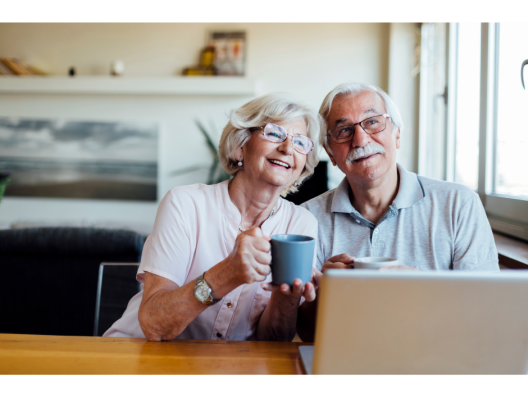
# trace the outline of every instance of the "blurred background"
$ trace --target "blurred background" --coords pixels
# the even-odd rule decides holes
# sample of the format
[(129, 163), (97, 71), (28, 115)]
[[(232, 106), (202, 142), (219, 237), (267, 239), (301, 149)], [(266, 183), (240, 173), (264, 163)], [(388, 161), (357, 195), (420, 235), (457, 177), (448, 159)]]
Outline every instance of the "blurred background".
[[(387, 91), (400, 109), (405, 126), (397, 161), (409, 170), (430, 177), (462, 183), (479, 192), (489, 214), (502, 224), (502, 230), (527, 239), (528, 215), (517, 215), (526, 209), (528, 191), (526, 126), (511, 119), (511, 112), (522, 119), (528, 97), (521, 84), (518, 71), (528, 54), (513, 44), (525, 28), (524, 24), (422, 23), (111, 23), (0, 23), (0, 172), (11, 174), (0, 209), (0, 228), (34, 225), (102, 225), (124, 227), (148, 236), (152, 228), (158, 203), (169, 189), (181, 185), (219, 181), (224, 177), (215, 160), (214, 151), (230, 111), (260, 95), (272, 92), (290, 92), (317, 111), (326, 93), (342, 82), (362, 82), (376, 85)], [(325, 151), (319, 151), (322, 163), (312, 183), (305, 186), (296, 203), (337, 185), (344, 175), (329, 163)], [(508, 221), (517, 225), (517, 231), (506, 231)], [(515, 211), (501, 210), (512, 203), (519, 206)]]
[[(230, 111), (260, 95), (272, 92), (290, 92), (317, 111), (326, 94), (339, 83), (358, 81), (377, 85), (393, 95), (404, 116), (406, 145), (401, 151), (400, 159), (409, 170), (416, 170), (415, 148), (417, 117), (417, 52), (420, 41), (420, 24), (344, 24), (304, 23), (282, 24), (259, 23), (251, 24), (200, 23), (148, 24), (11, 24), (0, 24), (0, 57), (16, 60), (50, 75), (42, 77), (0, 77), (0, 139), (4, 140), (0, 153), (0, 170), (13, 173), (0, 209), (0, 222), (4, 227), (17, 223), (72, 223), (125, 225), (148, 235), (153, 226), (158, 201), (174, 186), (208, 182), (214, 158), (204, 135), (197, 126), (197, 119), (216, 145)], [(114, 170), (115, 180), (109, 179), (110, 163), (117, 156), (138, 166), (157, 165), (156, 178), (144, 178), (143, 189), (156, 189), (154, 196), (140, 193), (130, 184), (117, 188), (114, 183), (123, 181), (125, 171)], [(32, 176), (24, 176), (25, 187), (17, 184), (14, 162), (19, 166), (25, 152), (41, 163), (25, 163), (25, 171), (31, 168)], [(342, 172), (330, 166), (328, 170), (328, 188), (334, 188), (342, 178)], [(213, 67), (224, 67), (214, 76), (210, 76), (208, 45), (213, 46)], [(98, 169), (84, 175), (77, 174), (72, 167), (87, 171), (86, 161), (99, 164)], [(113, 189), (115, 194), (100, 192), (92, 199), (82, 198), (84, 193), (93, 195), (95, 189)], [(85, 177), (92, 180), (92, 185), (65, 182)], [(42, 185), (32, 191), (26, 184), (37, 183), (39, 177)], [(128, 177), (141, 182), (139, 169)], [(144, 148), (156, 143), (157, 153)], [(232, 57), (235, 68), (225, 67)], [(328, 159), (322, 150), (321, 160)]]
[[(507, 256), (502, 249), (512, 243), (510, 239), (501, 241), (499, 232), (528, 242), (528, 129), (525, 118), (528, 108), (528, 94), (523, 86), (527, 79), (528, 47), (523, 44), (528, 24), (462, 23), (107, 23), (0, 23), (0, 261), (5, 279), (24, 279), (23, 285), (12, 281), (0, 290), (0, 309), (3, 315), (0, 332), (73, 335), (100, 335), (121, 315), (138, 286), (135, 276), (146, 236), (151, 234), (159, 202), (172, 187), (196, 183), (215, 183), (227, 178), (215, 156), (219, 139), (231, 111), (262, 94), (287, 91), (317, 110), (328, 92), (341, 82), (360, 82), (377, 85), (388, 93), (399, 108), (405, 125), (396, 160), (408, 170), (423, 176), (464, 184), (479, 194), (495, 234), (502, 268), (527, 268), (526, 244), (514, 248), (517, 255)], [(298, 204), (338, 185), (344, 175), (330, 163), (324, 150), (319, 151), (321, 162), (312, 178), (290, 200)]]

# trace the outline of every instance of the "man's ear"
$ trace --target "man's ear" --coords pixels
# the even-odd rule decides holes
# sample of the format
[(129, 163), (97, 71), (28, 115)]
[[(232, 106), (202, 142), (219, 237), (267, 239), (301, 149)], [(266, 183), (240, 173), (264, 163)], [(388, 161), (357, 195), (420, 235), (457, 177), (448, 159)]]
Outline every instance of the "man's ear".
[(396, 148), (399, 149), (400, 147), (400, 128), (398, 128), (397, 132), (396, 130), (395, 138)]
[(324, 148), (328, 155), (334, 167), (335, 165), (336, 167), (336, 162), (333, 156), (329, 151), (325, 145)]

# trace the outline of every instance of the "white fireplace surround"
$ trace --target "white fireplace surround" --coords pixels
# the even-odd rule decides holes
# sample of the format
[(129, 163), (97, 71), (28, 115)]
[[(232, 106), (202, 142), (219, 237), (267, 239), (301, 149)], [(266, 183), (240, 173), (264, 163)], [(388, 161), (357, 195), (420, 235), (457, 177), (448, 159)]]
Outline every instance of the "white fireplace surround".
[[(194, 123), (195, 118), (207, 125), (214, 124), (218, 139), (226, 122), (229, 112), (258, 95), (258, 86), (255, 80), (238, 77), (170, 77), (166, 78), (90, 77), (0, 77), (0, 117), (10, 117), (53, 120), (104, 121), (147, 121), (156, 123), (159, 127), (158, 154), (158, 203), (97, 200), (5, 197), (0, 206), (0, 227), (36, 225), (56, 225), (121, 226), (147, 234), (151, 232), (158, 204), (168, 190), (176, 186), (205, 182), (212, 158), (204, 139)], [(176, 177), (170, 174), (175, 171), (193, 165), (203, 165), (204, 169)]]

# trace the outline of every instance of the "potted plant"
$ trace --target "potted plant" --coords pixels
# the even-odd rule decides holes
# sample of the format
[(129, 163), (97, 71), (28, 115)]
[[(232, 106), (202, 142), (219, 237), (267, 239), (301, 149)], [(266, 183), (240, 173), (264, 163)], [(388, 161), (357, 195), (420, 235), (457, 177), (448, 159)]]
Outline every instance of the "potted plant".
[(0, 203), (2, 200), (2, 198), (5, 192), (6, 187), (7, 185), (10, 181), (10, 174), (8, 173), (0, 173)]
[[(216, 184), (231, 178), (231, 177), (223, 168), (218, 157), (217, 143), (216, 145), (213, 140), (214, 133), (207, 131), (207, 129), (199, 120), (195, 120), (195, 124), (203, 135), (213, 158), (213, 162), (209, 169), (207, 184)], [(180, 169), (171, 173), (170, 176), (177, 176), (199, 170), (204, 168), (203, 164)], [(215, 130), (214, 124), (213, 126), (212, 124), (211, 131)]]

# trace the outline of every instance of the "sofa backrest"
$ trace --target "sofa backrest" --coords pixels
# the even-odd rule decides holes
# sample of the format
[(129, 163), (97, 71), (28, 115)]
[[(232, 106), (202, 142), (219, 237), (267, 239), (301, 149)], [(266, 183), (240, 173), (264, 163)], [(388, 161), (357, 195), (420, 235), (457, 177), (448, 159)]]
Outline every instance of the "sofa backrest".
[(17, 333), (30, 334), (91, 336), (93, 332), (99, 265), (103, 262), (140, 262), (145, 237), (132, 231), (115, 229), (64, 227), (41, 227), (16, 229), (0, 230), (0, 270), (3, 280), (0, 290), (0, 333)]

